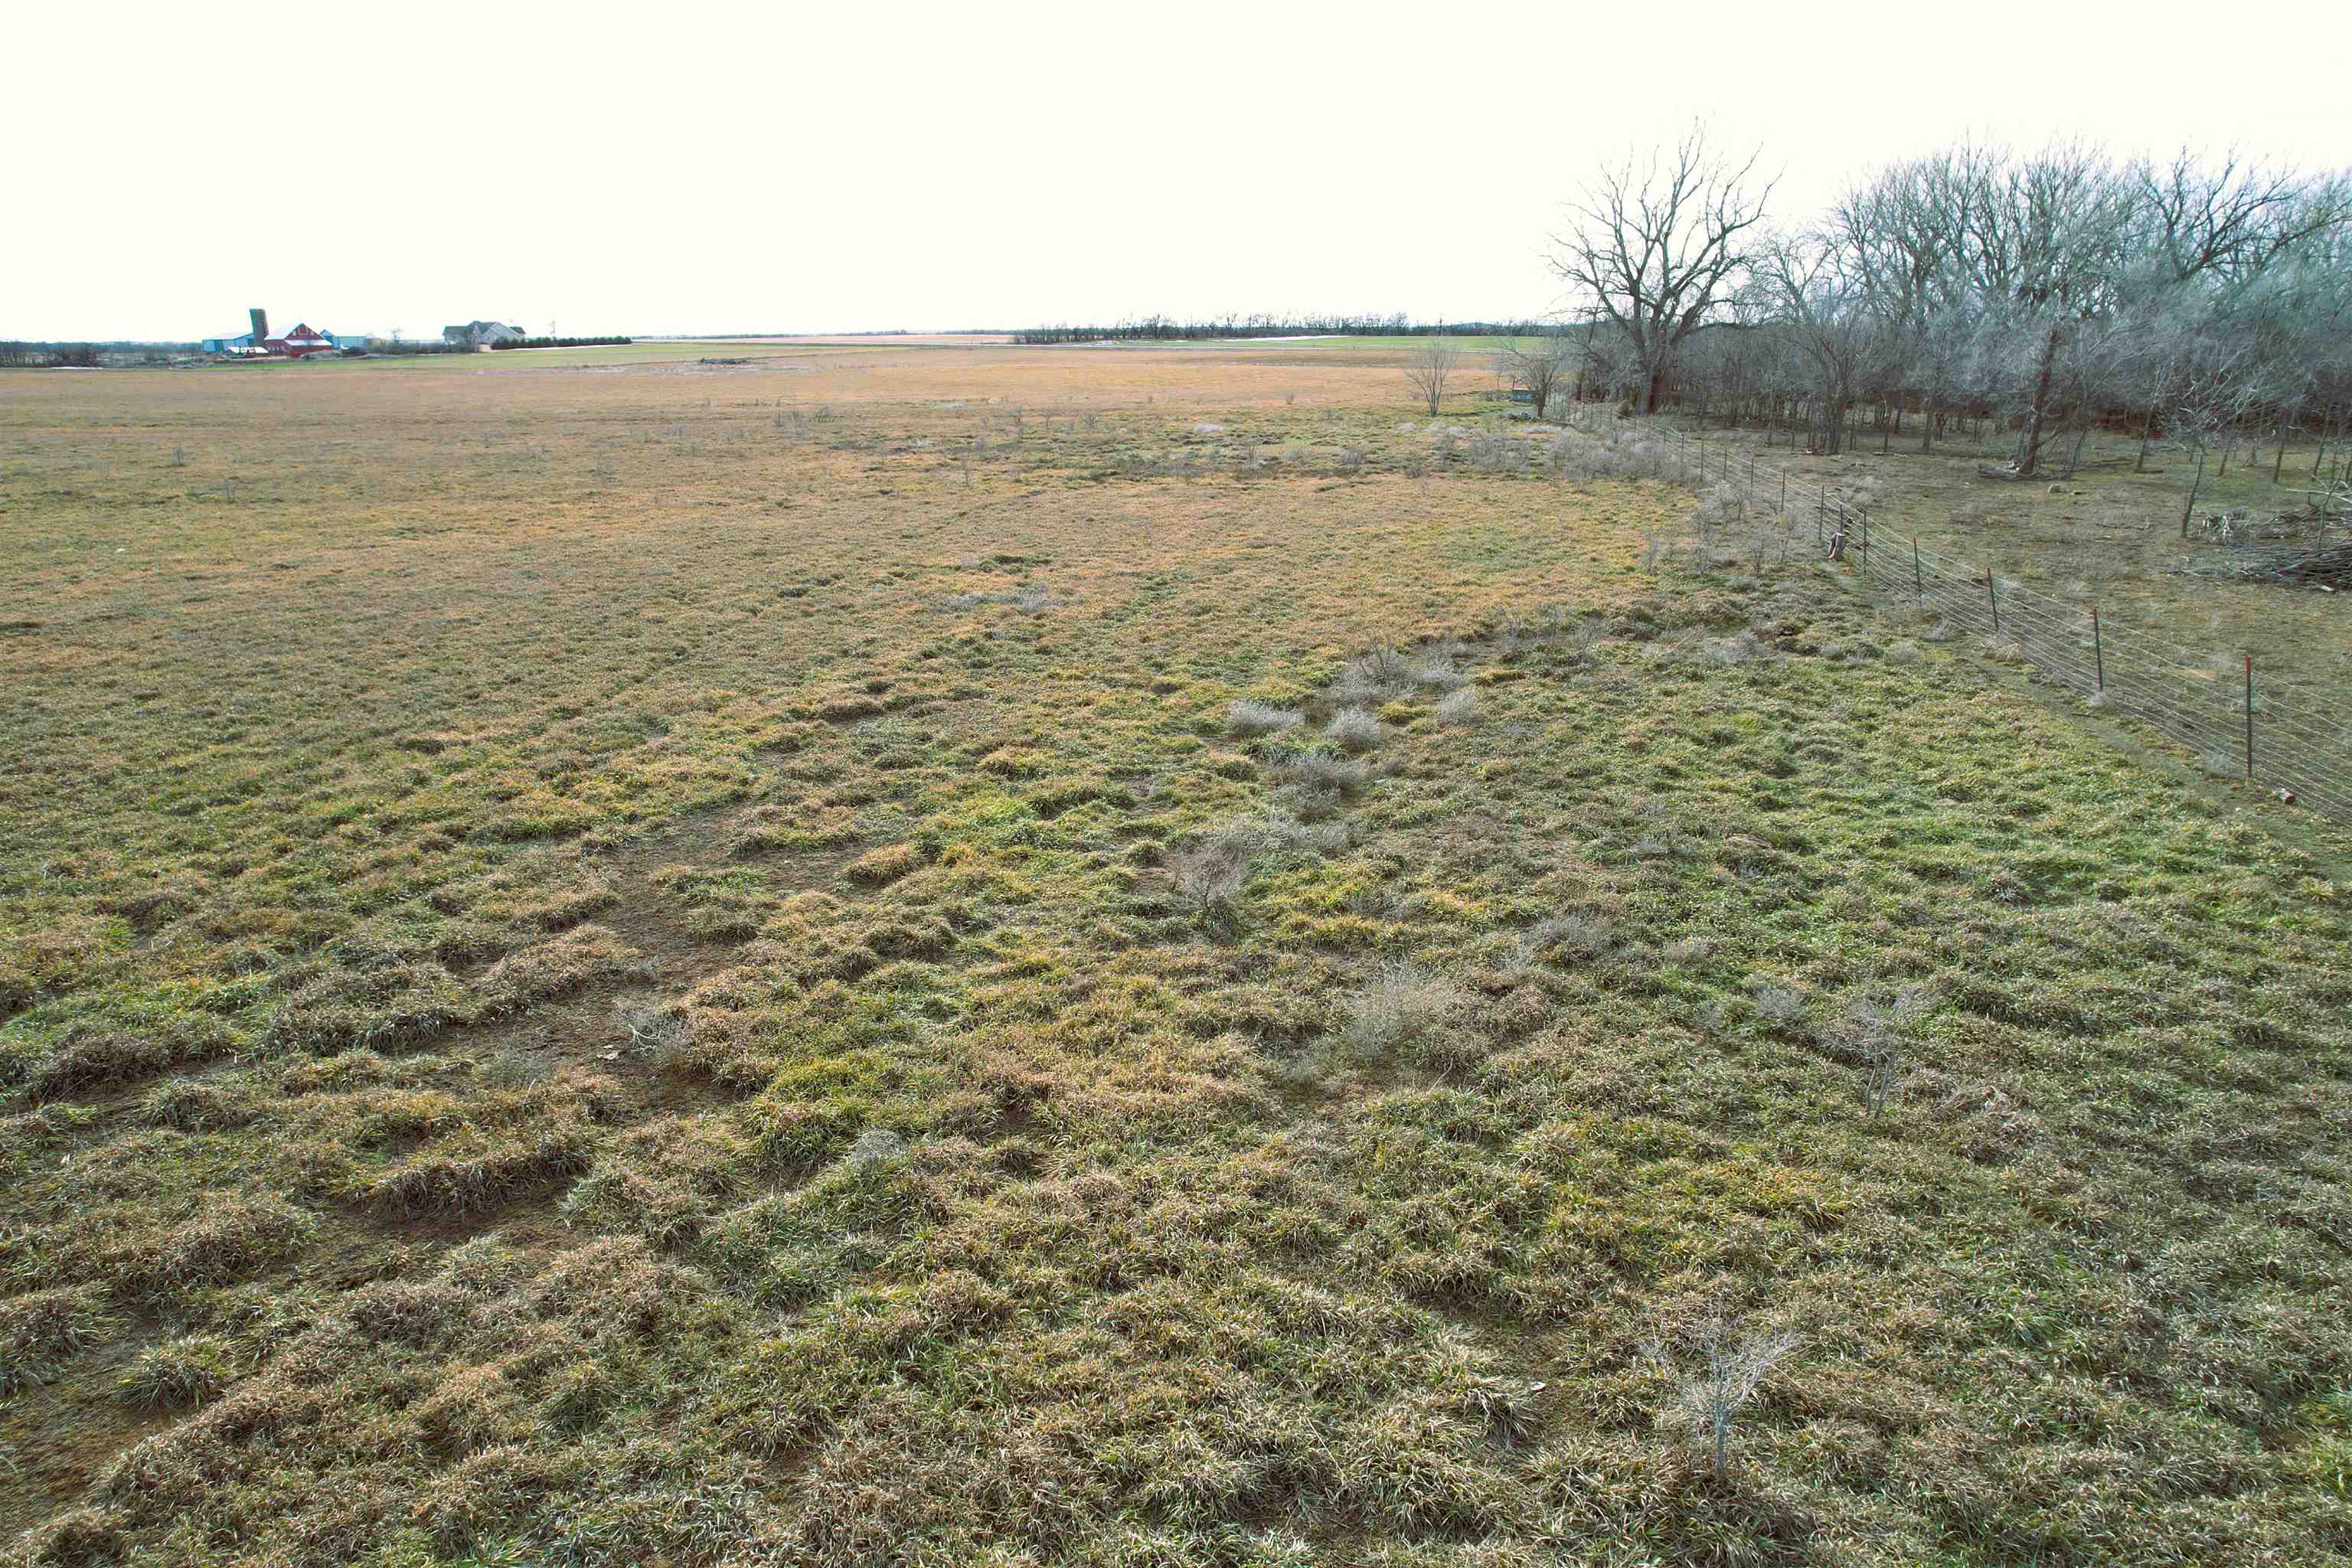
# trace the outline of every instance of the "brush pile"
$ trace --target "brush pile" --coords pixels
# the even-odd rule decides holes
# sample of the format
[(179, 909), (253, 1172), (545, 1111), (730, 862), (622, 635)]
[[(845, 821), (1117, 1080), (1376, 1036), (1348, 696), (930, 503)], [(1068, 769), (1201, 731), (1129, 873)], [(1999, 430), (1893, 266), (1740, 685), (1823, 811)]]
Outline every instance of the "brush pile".
[(2223, 553), (2189, 559), (2173, 569), (2176, 574), (2256, 583), (2316, 586), (2330, 592), (2352, 590), (2352, 532), (2332, 529), (2330, 537), (2315, 542), (2236, 549)]

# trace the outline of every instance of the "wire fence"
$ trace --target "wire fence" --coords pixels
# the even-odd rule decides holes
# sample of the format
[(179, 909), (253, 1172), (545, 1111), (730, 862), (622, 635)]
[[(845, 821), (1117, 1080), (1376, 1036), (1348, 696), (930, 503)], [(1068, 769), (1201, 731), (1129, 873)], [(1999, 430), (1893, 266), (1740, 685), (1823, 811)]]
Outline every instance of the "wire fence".
[(2250, 654), (2213, 657), (2116, 625), (2093, 606), (2061, 600), (1927, 547), (1873, 519), (1870, 506), (1783, 468), (1758, 462), (1752, 450), (1707, 444), (1670, 429), (1644, 425), (1642, 437), (1663, 441), (1700, 489), (1726, 486), (1743, 508), (1777, 515), (1797, 531), (1810, 525), (1824, 555), (1841, 562), (1875, 587), (1936, 614), (1953, 629), (1982, 636), (2082, 696), (2090, 707), (2139, 721), (2198, 757), (2207, 772), (2274, 788), (2294, 803), (2352, 823), (2352, 715), (2275, 691)]

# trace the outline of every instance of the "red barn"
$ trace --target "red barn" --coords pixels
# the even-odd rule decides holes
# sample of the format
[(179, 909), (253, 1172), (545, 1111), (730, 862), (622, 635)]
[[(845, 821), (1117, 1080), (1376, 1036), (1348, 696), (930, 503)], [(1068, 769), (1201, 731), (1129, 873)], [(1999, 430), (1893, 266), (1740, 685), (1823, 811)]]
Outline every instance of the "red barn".
[(281, 335), (272, 336), (264, 341), (266, 349), (272, 353), (299, 358), (316, 353), (334, 352), (335, 345), (330, 337), (312, 329), (305, 323), (299, 323)]

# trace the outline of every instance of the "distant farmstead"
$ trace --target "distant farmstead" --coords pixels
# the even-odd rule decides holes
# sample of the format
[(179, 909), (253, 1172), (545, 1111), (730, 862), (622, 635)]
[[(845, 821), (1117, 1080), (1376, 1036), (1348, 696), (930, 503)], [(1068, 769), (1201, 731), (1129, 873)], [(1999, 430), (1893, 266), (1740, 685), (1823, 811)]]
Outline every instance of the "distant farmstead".
[(257, 307), (250, 310), (251, 328), (240, 334), (202, 338), (201, 350), (208, 354), (239, 357), (286, 357), (299, 359), (338, 351), (365, 350), (367, 340), (363, 335), (329, 333), (299, 321), (286, 332), (271, 332), (265, 311)]
[(527, 335), (523, 331), (507, 324), (491, 321), (475, 321), (465, 324), (445, 326), (443, 334), (446, 341), (453, 343), (479, 348), (500, 342), (523, 341)]

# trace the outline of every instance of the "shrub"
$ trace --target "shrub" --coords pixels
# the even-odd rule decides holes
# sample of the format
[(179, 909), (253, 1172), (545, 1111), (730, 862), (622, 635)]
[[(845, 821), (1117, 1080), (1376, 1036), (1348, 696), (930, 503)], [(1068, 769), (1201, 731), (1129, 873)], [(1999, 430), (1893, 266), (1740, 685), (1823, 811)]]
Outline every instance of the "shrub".
[(1391, 731), (1378, 718), (1364, 710), (1351, 708), (1343, 710), (1334, 716), (1326, 731), (1327, 738), (1346, 751), (1360, 753), (1375, 749), (1390, 739)]
[(1228, 722), (1234, 731), (1244, 735), (1258, 735), (1283, 732), (1297, 728), (1303, 721), (1303, 716), (1298, 710), (1244, 699), (1232, 703), (1227, 711)]

